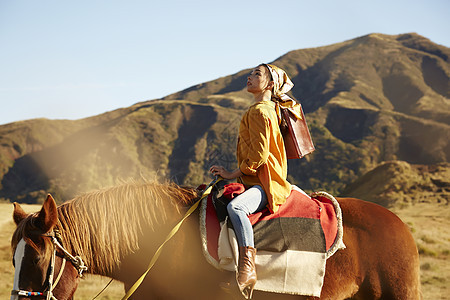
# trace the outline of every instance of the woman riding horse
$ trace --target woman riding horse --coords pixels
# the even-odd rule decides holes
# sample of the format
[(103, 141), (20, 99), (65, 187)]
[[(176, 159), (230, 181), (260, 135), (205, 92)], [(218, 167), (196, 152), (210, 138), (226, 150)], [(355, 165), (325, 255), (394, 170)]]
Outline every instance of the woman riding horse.
[(286, 93), (292, 88), (293, 84), (284, 71), (276, 66), (265, 64), (261, 64), (252, 71), (247, 80), (247, 91), (253, 94), (255, 103), (251, 105), (241, 120), (236, 154), (239, 167), (233, 171), (226, 170), (223, 166), (213, 165), (210, 169), (211, 173), (227, 179), (237, 179), (249, 188), (230, 202), (227, 207), (228, 214), (235, 230), (239, 247), (239, 256), (237, 282), (239, 289), (246, 299), (251, 297), (257, 278), (255, 267), (256, 250), (254, 246), (253, 229), (247, 215), (260, 211), (267, 206), (272, 213), (277, 211), (279, 207), (284, 203), (291, 192), (291, 185), (287, 180), (287, 159), (285, 147), (279, 125), (280, 121), (279, 105), (290, 107), (297, 105)]

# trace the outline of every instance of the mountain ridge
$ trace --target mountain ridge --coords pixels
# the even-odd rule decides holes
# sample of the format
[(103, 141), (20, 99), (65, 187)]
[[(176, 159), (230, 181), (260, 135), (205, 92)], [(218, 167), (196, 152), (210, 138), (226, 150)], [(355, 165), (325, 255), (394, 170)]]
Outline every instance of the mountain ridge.
[[(404, 161), (410, 164), (424, 165), (449, 162), (450, 156), (450, 92), (448, 86), (450, 75), (450, 49), (436, 44), (417, 34), (384, 35), (375, 33), (331, 45), (290, 51), (271, 62), (286, 70), (294, 83), (291, 95), (302, 103), (317, 150), (306, 159), (289, 162), (289, 180), (308, 191), (321, 189), (338, 194), (362, 175), (387, 161)], [(137, 103), (129, 107), (74, 121), (38, 119), (0, 125), (0, 198), (11, 201), (33, 202), (40, 201), (48, 191), (54, 193), (60, 202), (66, 200), (79, 193), (113, 184), (120, 178), (139, 177), (161, 177), (182, 184), (194, 185), (209, 181), (207, 170), (211, 163), (220, 163), (230, 168), (235, 168), (234, 154), (238, 125), (242, 114), (252, 101), (252, 96), (244, 90), (249, 68), (236, 73), (190, 87), (162, 98)]]

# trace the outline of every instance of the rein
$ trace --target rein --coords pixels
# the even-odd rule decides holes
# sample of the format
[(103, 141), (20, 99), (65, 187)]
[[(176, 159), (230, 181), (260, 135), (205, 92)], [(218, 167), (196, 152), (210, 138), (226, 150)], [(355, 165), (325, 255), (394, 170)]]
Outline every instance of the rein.
[(177, 233), (182, 224), (197, 208), (203, 199), (207, 197), (211, 193), (212, 189), (215, 185), (217, 183), (223, 179), (217, 176), (205, 189), (202, 195), (198, 201), (194, 203), (186, 213), (183, 218), (179, 221), (169, 233), (164, 241), (159, 247), (153, 256), (150, 262), (146, 271), (141, 276), (126, 293), (122, 300), (128, 299), (136, 290), (140, 286), (147, 274), (156, 262), (160, 255), (162, 251), (163, 246)]
[[(28, 297), (35, 296), (46, 296), (46, 300), (57, 300), (57, 298), (53, 296), (53, 291), (59, 282), (63, 273), (66, 264), (66, 260), (71, 260), (70, 261), (77, 270), (80, 277), (84, 276), (82, 273), (88, 269), (80, 256), (74, 256), (67, 251), (61, 244), (57, 239), (61, 239), (61, 235), (57, 229), (55, 229), (50, 233), (41, 235), (45, 237), (50, 237), (53, 245), (53, 250), (51, 260), (49, 267), (50, 269), (50, 273), (47, 279), (47, 291), (42, 292), (19, 290), (12, 290), (11, 295), (15, 295)], [(56, 254), (58, 247), (64, 254), (61, 267), (57, 276), (55, 280), (53, 280), (54, 276), (54, 271), (56, 258)]]

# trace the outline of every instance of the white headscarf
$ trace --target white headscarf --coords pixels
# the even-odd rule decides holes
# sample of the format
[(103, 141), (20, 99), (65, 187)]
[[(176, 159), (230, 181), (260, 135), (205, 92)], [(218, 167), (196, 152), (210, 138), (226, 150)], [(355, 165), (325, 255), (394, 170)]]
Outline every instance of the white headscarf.
[(272, 99), (276, 104), (276, 111), (279, 119), (281, 122), (281, 108), (289, 109), (290, 112), (299, 119), (302, 119), (301, 114), (301, 108), (300, 104), (287, 95), (285, 94), (291, 90), (294, 85), (288, 76), (285, 71), (280, 68), (273, 65), (268, 64), (264, 64), (269, 70), (271, 74), (274, 85)]

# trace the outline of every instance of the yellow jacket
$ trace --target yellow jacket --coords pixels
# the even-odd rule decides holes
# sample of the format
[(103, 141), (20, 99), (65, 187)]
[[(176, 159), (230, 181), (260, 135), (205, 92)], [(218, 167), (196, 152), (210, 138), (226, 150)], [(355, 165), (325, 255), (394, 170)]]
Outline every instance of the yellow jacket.
[(268, 200), (268, 207), (272, 213), (277, 211), (280, 205), (285, 202), (291, 191), (291, 186), (287, 179), (287, 159), (283, 139), (279, 127), (277, 115), (275, 109), (275, 103), (272, 101), (262, 101), (251, 105), (241, 120), (237, 148), (237, 157), (239, 168), (244, 175), (240, 177), (240, 181), (244, 184), (250, 186), (257, 185), (261, 185), (266, 193)]

